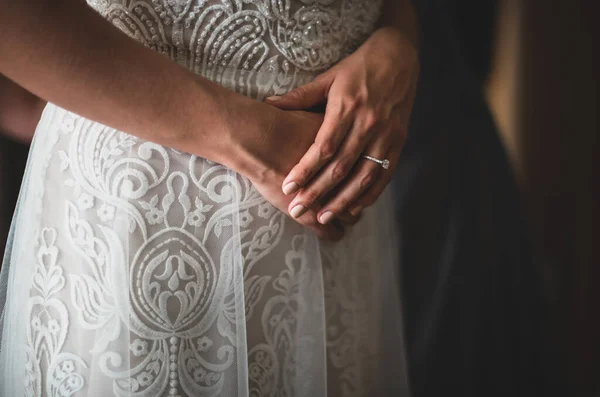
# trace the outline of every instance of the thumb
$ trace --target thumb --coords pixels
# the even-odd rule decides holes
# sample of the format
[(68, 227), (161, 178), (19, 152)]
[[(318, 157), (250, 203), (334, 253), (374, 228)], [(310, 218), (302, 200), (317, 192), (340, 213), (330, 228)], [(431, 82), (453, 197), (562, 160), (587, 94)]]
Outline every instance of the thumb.
[(325, 103), (329, 89), (331, 85), (328, 78), (322, 75), (313, 81), (298, 87), (291, 91), (281, 96), (273, 96), (266, 98), (266, 102), (281, 109), (288, 110), (301, 110), (311, 108), (321, 104)]

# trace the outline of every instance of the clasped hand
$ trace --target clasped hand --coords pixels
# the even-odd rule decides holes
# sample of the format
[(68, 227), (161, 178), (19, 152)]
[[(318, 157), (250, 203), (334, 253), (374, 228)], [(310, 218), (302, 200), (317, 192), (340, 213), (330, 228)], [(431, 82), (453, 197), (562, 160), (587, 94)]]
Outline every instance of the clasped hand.
[[(284, 110), (306, 109), (327, 103), (323, 121), (311, 146), (282, 182), (282, 192), (287, 195), (294, 195), (287, 210), (293, 218), (299, 219), (308, 211), (314, 211), (319, 224), (326, 225), (335, 220), (351, 220), (376, 201), (390, 181), (397, 164), (406, 139), (409, 116), (412, 109), (419, 67), (416, 50), (406, 37), (395, 29), (379, 29), (354, 53), (329, 70), (320, 75), (311, 82), (284, 95), (267, 98), (267, 103)], [(364, 159), (363, 155), (389, 160), (389, 168), (385, 169), (376, 162)]]
[[(418, 71), (418, 61), (415, 47), (401, 32), (390, 28), (382, 28), (377, 31), (354, 53), (309, 83), (281, 96), (267, 98), (266, 104), (254, 103), (246, 116), (230, 118), (234, 127), (232, 152), (238, 153), (229, 165), (249, 178), (257, 189), (267, 200), (321, 237), (336, 240), (343, 236), (344, 226), (356, 223), (363, 209), (373, 204), (391, 180), (406, 138), (408, 122), (413, 102)], [(389, 168), (385, 169), (375, 162), (362, 158), (366, 155), (389, 162)], [(324, 104), (325, 114), (304, 111)], [(258, 123), (248, 123), (248, 117), (255, 119)]]

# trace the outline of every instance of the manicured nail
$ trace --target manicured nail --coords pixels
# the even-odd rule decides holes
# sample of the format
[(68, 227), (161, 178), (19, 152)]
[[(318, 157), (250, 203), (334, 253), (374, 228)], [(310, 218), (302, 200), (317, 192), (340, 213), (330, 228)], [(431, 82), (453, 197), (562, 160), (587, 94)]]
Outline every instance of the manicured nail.
[(299, 185), (295, 182), (290, 182), (285, 185), (282, 190), (285, 195), (289, 195), (295, 192), (299, 189)]
[(266, 100), (273, 102), (281, 101), (280, 100), (284, 97), (280, 96), (269, 96), (271, 97), (267, 97)]
[(335, 216), (333, 212), (329, 211), (327, 211), (321, 215), (319, 219), (319, 222), (324, 225), (328, 224), (330, 222), (334, 219)]
[(301, 205), (296, 205), (295, 208), (294, 206), (290, 212), (290, 215), (294, 218), (298, 218), (304, 214), (307, 210), (307, 209), (305, 206)]
[(349, 210), (350, 214), (352, 214), (354, 216), (358, 216), (361, 212), (363, 209), (363, 207), (359, 205), (356, 206)]

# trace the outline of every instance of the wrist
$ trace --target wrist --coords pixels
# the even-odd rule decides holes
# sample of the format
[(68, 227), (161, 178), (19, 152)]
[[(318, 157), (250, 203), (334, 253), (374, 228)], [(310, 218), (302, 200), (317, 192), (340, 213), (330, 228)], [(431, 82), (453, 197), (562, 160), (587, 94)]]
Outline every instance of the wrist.
[(263, 150), (266, 146), (265, 142), (274, 123), (276, 109), (261, 102), (226, 89), (218, 95), (213, 97), (216, 103), (216, 107), (208, 122), (209, 127), (205, 129), (201, 143), (203, 147), (201, 156), (225, 166), (253, 180), (260, 180), (270, 172), (270, 165), (265, 162)]
[(418, 58), (418, 48), (413, 38), (408, 35), (406, 31), (396, 26), (384, 26), (379, 28), (373, 33), (369, 39), (375, 43), (375, 46), (383, 52), (397, 58), (400, 57), (405, 58), (408, 56)]
[(386, 0), (382, 14), (379, 23), (380, 29), (392, 31), (401, 35), (403, 39), (409, 41), (416, 52), (418, 53), (420, 43), (419, 39), (420, 31), (417, 12), (411, 0)]
[(252, 100), (205, 79), (199, 77), (194, 84), (187, 84), (185, 88), (180, 90), (176, 105), (166, 113), (170, 116), (156, 115), (156, 119), (166, 125), (161, 129), (162, 133), (159, 143), (206, 159), (226, 166), (240, 173), (244, 171), (245, 157), (239, 145), (238, 138), (239, 133), (243, 131), (242, 121), (249, 123), (251, 114)]
[(269, 138), (273, 130), (277, 116), (278, 109), (258, 101), (245, 97), (238, 101), (238, 106), (230, 117), (227, 125), (229, 129), (228, 136), (228, 155), (223, 164), (255, 182), (259, 182), (269, 178), (275, 167), (269, 163), (268, 148), (270, 143)]
[[(419, 61), (419, 54), (413, 44), (403, 31), (393, 27), (386, 26), (375, 31), (361, 49), (366, 60), (367, 64), (384, 74), (396, 75), (400, 73), (405, 74), (408, 72), (410, 75), (417, 74), (420, 68)], [(379, 54), (373, 57), (372, 54)]]

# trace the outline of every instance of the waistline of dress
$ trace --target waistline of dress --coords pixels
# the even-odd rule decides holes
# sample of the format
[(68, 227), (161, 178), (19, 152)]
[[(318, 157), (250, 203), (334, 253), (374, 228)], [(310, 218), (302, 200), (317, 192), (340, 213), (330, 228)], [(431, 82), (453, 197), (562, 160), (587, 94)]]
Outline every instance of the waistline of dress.
[(228, 65), (202, 64), (194, 66), (186, 55), (178, 57), (170, 57), (174, 62), (200, 76), (238, 93), (261, 100), (270, 95), (281, 95), (311, 81), (321, 73), (320, 71), (308, 71), (298, 68), (280, 56), (275, 56), (263, 62), (256, 68), (235, 67)]

